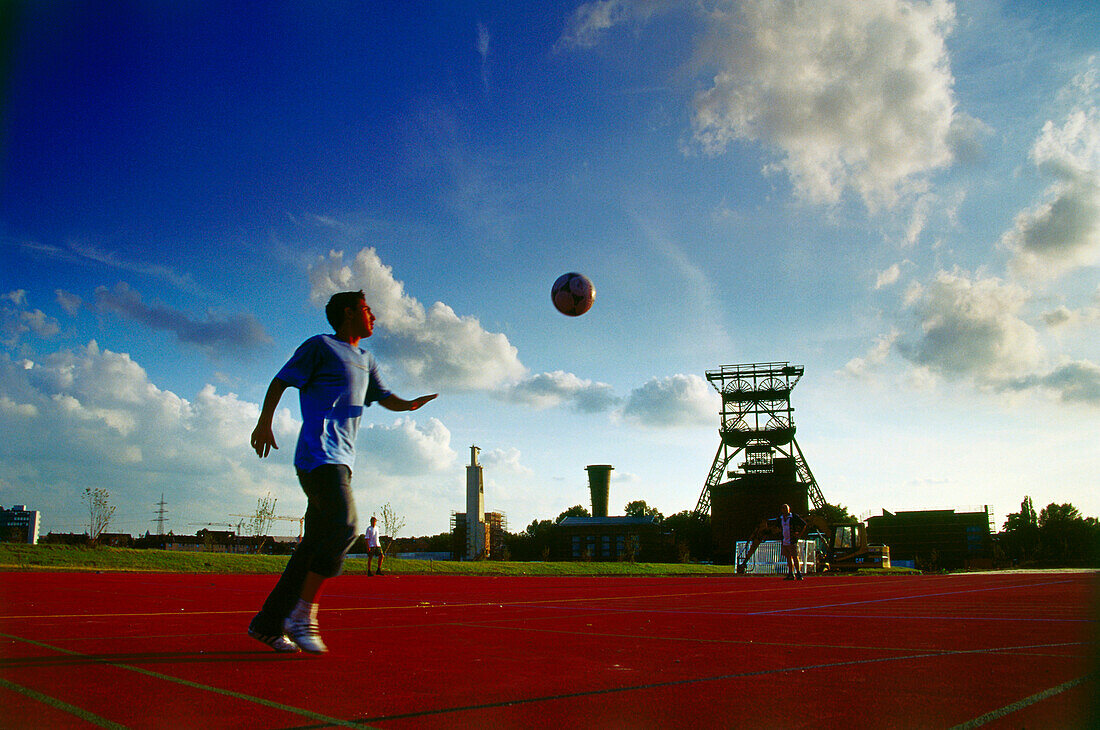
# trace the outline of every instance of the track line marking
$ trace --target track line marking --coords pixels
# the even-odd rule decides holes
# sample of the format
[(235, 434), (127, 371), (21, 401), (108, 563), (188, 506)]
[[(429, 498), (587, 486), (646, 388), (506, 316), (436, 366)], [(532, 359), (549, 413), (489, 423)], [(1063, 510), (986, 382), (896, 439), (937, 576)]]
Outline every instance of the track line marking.
[[(545, 628), (533, 628), (526, 626), (514, 626), (463, 622), (450, 625), (475, 628), (500, 629), (538, 633), (554, 633), (592, 637), (631, 639), (643, 641), (660, 641), (683, 642), (702, 644), (731, 644), (776, 647), (788, 647), (822, 649), (905, 652), (922, 651), (911, 647), (868, 646), (820, 644), (801, 642), (770, 642), (764, 641), (664, 636), (649, 634), (626, 634)], [(931, 654), (1008, 653), (1026, 649), (1052, 648), (1090, 646), (1093, 642), (1060, 642), (1054, 643), (961, 650), (927, 650)]]
[(980, 727), (988, 723), (1006, 716), (1012, 713), (1076, 687), (1088, 681), (1095, 679), (1095, 676), (1090, 674), (1064, 683), (1022, 699), (964, 723), (955, 726), (950, 730), (969, 730)]
[(95, 726), (112, 730), (126, 730), (126, 726), (108, 720), (82, 708), (72, 705), (54, 697), (0, 678), (0, 687), (7, 689), (32, 699), (38, 702), (72, 715)]
[[(379, 722), (449, 714), (468, 711), (499, 708), (550, 701), (565, 700), (687, 685), (708, 682), (721, 681), (833, 668), (908, 660), (972, 654), (995, 653), (1003, 650), (996, 649), (984, 650), (950, 650), (913, 654), (904, 656), (886, 657), (753, 671), (644, 684), (616, 687), (510, 700), (392, 715), (361, 718), (361, 722)], [(1017, 649), (1030, 647), (1011, 647)]]
[(1036, 587), (1070, 583), (1074, 581), (1063, 580), (1041, 583), (1034, 583), (999, 586), (933, 593), (865, 600), (840, 603), (759, 611), (745, 614), (752, 616), (785, 613), (857, 605), (863, 605), (877, 603), (901, 601), (924, 598), (929, 598), (963, 594)]
[[(977, 621), (1002, 622), (1066, 623), (1096, 623), (1099, 619), (1077, 618), (1037, 618), (1015, 617), (977, 616), (910, 615), (884, 614), (830, 614), (808, 613), (803, 616), (810, 618), (828, 618), (870, 620), (876, 619), (893, 620), (942, 621)], [(739, 614), (745, 616), (762, 614)]]
[[(770, 593), (780, 589), (773, 586), (745, 589), (695, 591), (668, 593), (578, 597), (572, 598), (552, 598), (517, 601), (492, 601), (457, 603), (421, 603), (384, 606), (355, 606), (321, 609), (326, 612), (347, 612), (447, 608), (469, 608), (499, 606), (514, 606), (634, 600), (647, 601), (651, 600), (703, 596), (743, 595), (753, 593)], [(175, 616), (252, 615), (255, 609), (208, 611), (190, 611), (182, 608), (177, 611), (118, 613), (30, 615), (0, 616), (0, 620), (119, 618)], [(738, 612), (731, 615), (763, 615), (788, 611), (806, 610), (884, 601), (906, 600), (955, 594), (1051, 585), (1074, 582), (1064, 580), (1039, 583), (1017, 584), (1006, 586), (879, 599), (850, 603), (826, 604), (799, 608), (752, 612)], [(827, 588), (844, 588), (862, 584), (857, 581), (842, 583), (828, 583)]]
[[(1043, 618), (976, 616), (903, 615), (889, 614), (830, 614), (808, 613), (804, 617), (823, 618), (856, 619), (861, 620), (879, 619), (890, 620), (896, 619), (927, 620), (987, 621), (1058, 623), (1094, 623), (1097, 619), (1077, 618)], [(660, 614), (720, 616), (740, 617), (778, 615), (781, 611), (747, 612), (716, 610), (643, 609), (559, 606), (550, 607), (565, 611), (585, 611), (615, 613)], [(783, 609), (792, 611), (797, 610), (806, 611), (813, 610), (818, 607), (807, 606), (801, 609)], [(856, 604), (834, 604), (838, 605), (858, 605)]]
[[(424, 603), (418, 602), (414, 604), (386, 606), (356, 606), (320, 609), (326, 613), (444, 608), (467, 608), (497, 606), (515, 606), (557, 603), (663, 599), (694, 596), (741, 594), (760, 592), (771, 592), (775, 588), (761, 588), (750, 590), (702, 591), (690, 592), (567, 598), (553, 598), (517, 601), (493, 601), (458, 603)], [(183, 609), (172, 611), (129, 613), (67, 614), (6, 616), (0, 614), (0, 620), (120, 618), (175, 616), (241, 615), (254, 615), (255, 609), (211, 611), (190, 611)]]
[(141, 675), (232, 698), (297, 715), (331, 725), (356, 728), (372, 728), (359, 722), (336, 718), (302, 708), (296, 707), (235, 691), (211, 686), (131, 665), (99, 659), (93, 656), (55, 646), (27, 638), (0, 633), (0, 638), (10, 639), (100, 664), (137, 673)]

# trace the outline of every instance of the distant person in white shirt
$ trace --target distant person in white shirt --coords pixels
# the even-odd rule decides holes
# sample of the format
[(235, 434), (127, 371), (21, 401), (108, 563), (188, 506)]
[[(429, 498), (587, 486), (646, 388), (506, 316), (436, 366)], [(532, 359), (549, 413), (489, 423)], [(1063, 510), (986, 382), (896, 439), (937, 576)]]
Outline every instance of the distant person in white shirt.
[(380, 576), (382, 573), (382, 563), (384, 555), (380, 543), (380, 538), (376, 524), (378, 519), (373, 516), (370, 519), (370, 525), (366, 530), (365, 536), (368, 548), (367, 557), (367, 575), (372, 577), (371, 566), (372, 557), (376, 555), (378, 559), (377, 572)]

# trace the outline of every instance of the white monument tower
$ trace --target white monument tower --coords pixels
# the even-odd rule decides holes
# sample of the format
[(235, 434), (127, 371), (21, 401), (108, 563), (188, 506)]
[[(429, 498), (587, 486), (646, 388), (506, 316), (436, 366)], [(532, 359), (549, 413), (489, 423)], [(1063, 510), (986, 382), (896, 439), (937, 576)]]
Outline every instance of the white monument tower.
[(486, 526), (484, 508), (484, 492), (482, 467), (478, 462), (479, 447), (471, 445), (471, 461), (467, 468), (466, 517), (466, 559), (471, 560), (488, 558), (489, 548), (486, 538)]

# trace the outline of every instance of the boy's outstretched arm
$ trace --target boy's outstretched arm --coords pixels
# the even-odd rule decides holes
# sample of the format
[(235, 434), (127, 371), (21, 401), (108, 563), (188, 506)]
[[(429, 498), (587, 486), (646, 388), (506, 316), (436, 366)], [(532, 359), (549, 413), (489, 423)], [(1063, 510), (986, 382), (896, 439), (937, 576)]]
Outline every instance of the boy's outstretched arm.
[(250, 444), (260, 458), (264, 458), (269, 454), (271, 449), (278, 449), (272, 430), (272, 423), (275, 411), (283, 393), (290, 384), (275, 377), (267, 390), (256, 427), (252, 433)]
[(438, 394), (423, 395), (411, 401), (405, 400), (392, 394), (379, 401), (382, 406), (392, 411), (409, 411), (416, 410), (428, 402), (436, 398)]

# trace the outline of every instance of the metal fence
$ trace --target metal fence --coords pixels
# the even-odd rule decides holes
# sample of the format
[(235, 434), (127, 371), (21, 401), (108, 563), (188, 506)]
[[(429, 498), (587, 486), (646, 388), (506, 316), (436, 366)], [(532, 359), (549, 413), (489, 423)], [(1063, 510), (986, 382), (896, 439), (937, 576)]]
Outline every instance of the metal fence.
[[(761, 543), (746, 565), (746, 572), (760, 574), (782, 574), (787, 572), (787, 562), (780, 552), (781, 541), (766, 541)], [(816, 571), (816, 552), (812, 541), (803, 540), (798, 542), (798, 555), (803, 573), (812, 573)], [(736, 554), (736, 564), (740, 565), (752, 542), (747, 541), (738, 541), (735, 546)]]

